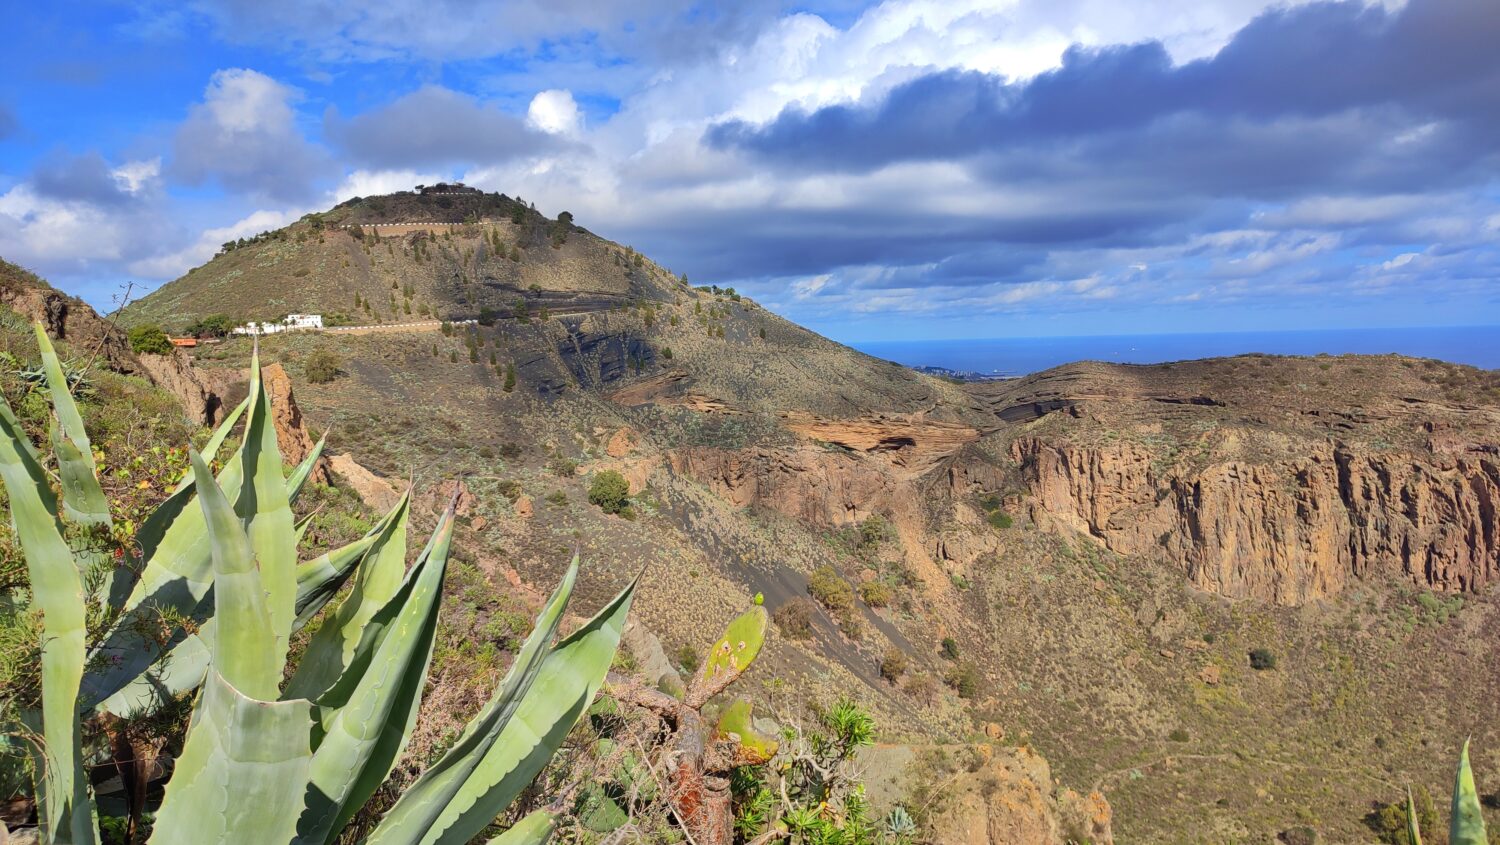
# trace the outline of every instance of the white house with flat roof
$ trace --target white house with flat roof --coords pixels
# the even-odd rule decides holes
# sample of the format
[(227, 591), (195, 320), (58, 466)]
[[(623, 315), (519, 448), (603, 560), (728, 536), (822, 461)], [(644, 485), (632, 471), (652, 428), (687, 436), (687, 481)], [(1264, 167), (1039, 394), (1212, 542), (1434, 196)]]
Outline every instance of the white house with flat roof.
[(259, 335), (272, 334), (296, 330), (320, 329), (324, 328), (323, 317), (318, 314), (289, 314), (283, 320), (276, 322), (250, 322), (244, 325), (232, 329), (232, 333), (238, 335)]

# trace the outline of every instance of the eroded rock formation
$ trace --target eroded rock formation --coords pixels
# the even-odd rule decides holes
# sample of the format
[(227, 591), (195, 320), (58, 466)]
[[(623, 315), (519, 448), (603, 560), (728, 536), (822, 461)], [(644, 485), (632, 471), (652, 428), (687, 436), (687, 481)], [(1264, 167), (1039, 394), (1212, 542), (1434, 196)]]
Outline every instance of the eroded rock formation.
[(1370, 452), (1328, 442), (1307, 442), (1297, 458), (1261, 463), (1240, 459), (1216, 460), (1201, 468), (1182, 468), (1162, 462), (1162, 456), (1138, 444), (1081, 445), (1019, 437), (1011, 447), (1039, 513), (1097, 538), (1122, 555), (1161, 552), (1182, 564), (1194, 585), (1220, 594), (1298, 604), (1342, 591), (1354, 577), (1397, 572), (1419, 585), (1441, 590), (1476, 591), (1500, 576), (1500, 524), (1495, 511), (1500, 498), (1500, 460), (1485, 454)]

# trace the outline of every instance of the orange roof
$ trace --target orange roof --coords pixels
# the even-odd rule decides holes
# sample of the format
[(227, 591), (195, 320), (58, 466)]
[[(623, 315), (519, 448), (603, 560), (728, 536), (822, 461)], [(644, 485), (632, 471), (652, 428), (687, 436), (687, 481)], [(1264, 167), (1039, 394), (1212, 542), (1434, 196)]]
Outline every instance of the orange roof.
[(184, 337), (182, 338), (170, 338), (171, 343), (175, 346), (182, 347), (194, 347), (198, 345), (198, 339), (191, 337)]

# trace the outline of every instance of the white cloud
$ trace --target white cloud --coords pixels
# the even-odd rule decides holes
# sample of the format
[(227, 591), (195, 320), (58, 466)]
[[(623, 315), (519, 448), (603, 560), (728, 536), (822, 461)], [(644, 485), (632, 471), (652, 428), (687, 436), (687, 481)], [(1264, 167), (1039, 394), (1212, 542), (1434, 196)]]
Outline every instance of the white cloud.
[(337, 204), (356, 197), (376, 196), (409, 190), (420, 184), (433, 184), (448, 178), (434, 171), (423, 172), (409, 169), (395, 170), (360, 170), (351, 171), (330, 194), (331, 204)]
[(158, 186), (162, 162), (160, 156), (147, 160), (130, 161), (112, 170), (111, 174), (121, 190), (133, 196), (138, 196)]
[(570, 136), (576, 135), (582, 127), (581, 113), (570, 91), (562, 89), (551, 89), (537, 93), (528, 107), (527, 121), (533, 128), (551, 134)]

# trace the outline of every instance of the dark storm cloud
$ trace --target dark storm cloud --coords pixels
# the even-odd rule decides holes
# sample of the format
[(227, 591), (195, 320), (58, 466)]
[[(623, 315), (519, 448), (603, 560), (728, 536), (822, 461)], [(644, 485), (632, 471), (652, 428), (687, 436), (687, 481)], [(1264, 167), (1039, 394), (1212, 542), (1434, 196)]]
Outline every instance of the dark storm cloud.
[(116, 206), (132, 201), (132, 196), (113, 175), (112, 168), (97, 151), (75, 156), (63, 153), (53, 154), (38, 165), (30, 180), (33, 189), (39, 196), (67, 202), (80, 202), (98, 206)]
[(1158, 191), (1198, 185), (1205, 191), (1269, 192), (1360, 184), (1378, 171), (1395, 170), (1382, 182), (1408, 183), (1495, 165), (1495, 135), (1500, 125), (1500, 6), (1494, 0), (1413, 0), (1397, 13), (1357, 3), (1324, 3), (1267, 13), (1248, 25), (1216, 56), (1175, 67), (1161, 43), (1069, 50), (1060, 68), (1019, 84), (977, 72), (936, 72), (895, 88), (882, 101), (803, 112), (791, 108), (763, 127), (732, 121), (710, 130), (710, 141), (722, 147), (739, 147), (786, 166), (862, 171), (907, 160), (986, 159), (995, 178), (1053, 178), (1062, 170), (1094, 177), (1141, 166)]
[(325, 134), (357, 164), (377, 168), (427, 167), (457, 164), (485, 165), (493, 164), (557, 147), (561, 142), (554, 137), (530, 128), (522, 118), (483, 104), (472, 97), (442, 87), (428, 86), (406, 95), (385, 106), (347, 119), (331, 110), (325, 118)]

